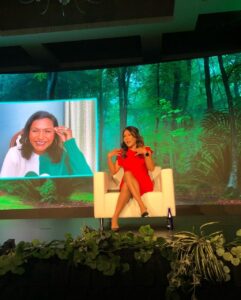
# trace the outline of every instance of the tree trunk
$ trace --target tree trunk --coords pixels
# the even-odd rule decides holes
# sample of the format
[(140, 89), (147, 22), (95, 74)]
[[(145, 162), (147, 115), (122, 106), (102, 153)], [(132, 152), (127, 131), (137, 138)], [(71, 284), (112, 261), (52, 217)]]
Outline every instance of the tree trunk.
[(58, 73), (56, 72), (50, 72), (48, 73), (47, 82), (47, 86), (46, 99), (54, 99), (55, 97), (55, 89), (57, 81), (57, 77)]
[(190, 87), (191, 74), (192, 68), (192, 60), (187, 60), (186, 63), (187, 66), (186, 77), (185, 81), (183, 83), (184, 94), (183, 101), (183, 106), (182, 104), (183, 111), (186, 111), (187, 106), (188, 102), (189, 93)]
[[(160, 83), (159, 85), (160, 79), (160, 64), (157, 64), (156, 67), (156, 92), (157, 106), (161, 105), (160, 104), (159, 102), (160, 98)], [(155, 129), (156, 134), (158, 131), (160, 119), (159, 116), (156, 116)]]
[(221, 71), (222, 77), (223, 82), (227, 98), (229, 113), (230, 117), (231, 143), (231, 168), (228, 182), (227, 187), (231, 187), (235, 189), (239, 188), (238, 187), (238, 161), (237, 144), (236, 123), (234, 110), (233, 103), (233, 99), (228, 82), (228, 77), (226, 72), (224, 68), (222, 56), (219, 55), (218, 58), (219, 66)]
[(105, 158), (103, 158), (102, 160), (103, 152), (103, 140), (104, 122), (104, 110), (103, 91), (103, 69), (100, 69), (98, 72), (98, 90), (99, 92), (97, 106), (98, 104), (98, 126), (99, 130), (98, 135), (98, 145), (100, 161), (100, 169), (103, 169), (103, 165), (105, 164)]
[[(176, 67), (174, 70), (174, 83), (172, 101), (172, 109), (176, 110), (179, 106), (180, 94), (180, 87), (181, 79), (180, 68), (176, 66)], [(172, 136), (170, 140), (172, 144), (170, 148), (170, 153), (169, 157), (170, 165), (173, 169), (175, 166), (175, 154), (173, 150), (173, 139)], [(171, 131), (175, 130), (177, 126), (174, 114), (172, 117), (171, 126)]]
[[(129, 68), (127, 67), (123, 67), (119, 69), (118, 75), (119, 95), (119, 106), (120, 126), (120, 135), (122, 135), (122, 133), (127, 124), (127, 112), (128, 98), (129, 82), (131, 74), (131, 72)], [(121, 142), (122, 141), (122, 137), (120, 137)]]
[(206, 93), (207, 105), (207, 109), (209, 112), (213, 110), (213, 99), (211, 89), (210, 71), (209, 62), (209, 57), (204, 57), (204, 62), (205, 80), (205, 87)]
[[(159, 85), (160, 79), (160, 64), (157, 64), (156, 67), (156, 85), (156, 102), (157, 108), (160, 104), (160, 83)], [(158, 134), (160, 119), (159, 115), (157, 115), (155, 121), (155, 126), (154, 133), (157, 134)], [(154, 147), (154, 153), (158, 153), (157, 152), (158, 145), (155, 138)]]
[[(240, 93), (239, 91), (241, 76), (239, 70), (240, 69), (238, 66), (238, 69), (235, 68), (234, 73), (235, 71), (234, 76), (234, 80), (233, 84), (234, 84), (233, 90), (234, 92), (234, 96), (235, 98), (239, 98), (240, 97)], [(239, 60), (238, 62), (237, 56), (235, 56), (234, 61), (234, 65), (237, 66), (235, 65), (239, 66)]]
[(180, 87), (180, 83), (181, 79), (180, 76), (180, 69), (178, 68), (177, 67), (174, 71), (174, 85), (173, 90), (172, 103), (172, 107), (173, 109), (177, 109), (179, 107), (179, 103)]

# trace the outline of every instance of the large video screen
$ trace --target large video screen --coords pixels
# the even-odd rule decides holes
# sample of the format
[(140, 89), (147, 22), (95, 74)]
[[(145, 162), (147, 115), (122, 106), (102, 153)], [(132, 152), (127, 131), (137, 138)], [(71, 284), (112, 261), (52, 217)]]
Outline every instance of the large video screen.
[(2, 114), (0, 125), (2, 129), (2, 143), (0, 153), (0, 163), (1, 167), (0, 178), (17, 178), (26, 177), (30, 178), (39, 177), (58, 177), (81, 176), (91, 176), (96, 168), (96, 100), (55, 101), (27, 102), (23, 103), (11, 102), (0, 103), (0, 107)]
[[(224, 55), (144, 65), (124, 66), (112, 68), (45, 73), (5, 74), (0, 75), (1, 124), (0, 129), (1, 142), (0, 161), (2, 166), (7, 153), (11, 150), (10, 142), (15, 134), (24, 129), (25, 123), (32, 114), (39, 111), (47, 111), (57, 117), (59, 129), (71, 129), (76, 143), (92, 173), (98, 170), (108, 171), (107, 160), (107, 152), (120, 146), (123, 129), (129, 125), (138, 127), (146, 145), (152, 147), (155, 163), (163, 168), (173, 168), (174, 174), (176, 205), (222, 204), (239, 203), (241, 184), (241, 114), (240, 95), (241, 91), (240, 76), (241, 56), (239, 52)], [(31, 177), (14, 177), (9, 178), (2, 173), (0, 183), (0, 211), (14, 209), (42, 207), (47, 208), (54, 206), (68, 207), (74, 205), (93, 206), (93, 174), (71, 173), (52, 173), (43, 168), (43, 172), (39, 173), (33, 170), (37, 175), (30, 172)], [(82, 109), (78, 105), (89, 101), (94, 105), (90, 108), (84, 105)], [(23, 142), (24, 138), (19, 138), (17, 142)]]
[(1, 199), (0, 210), (45, 208), (65, 206), (78, 207), (81, 202), (87, 200), (93, 202), (93, 174), (97, 169), (97, 114), (96, 99), (76, 99), (62, 100), (24, 101), (16, 101), (0, 102), (0, 108), (2, 115), (0, 122), (2, 140), (0, 152), (0, 181)]

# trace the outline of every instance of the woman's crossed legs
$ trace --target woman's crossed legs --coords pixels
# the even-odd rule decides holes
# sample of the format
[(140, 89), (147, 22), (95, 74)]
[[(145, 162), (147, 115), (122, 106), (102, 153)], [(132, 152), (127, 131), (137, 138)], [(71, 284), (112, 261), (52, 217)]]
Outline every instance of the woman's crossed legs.
[(118, 219), (121, 212), (132, 196), (136, 201), (137, 201), (140, 208), (141, 214), (141, 216), (146, 216), (148, 215), (146, 206), (144, 204), (141, 198), (139, 184), (135, 177), (133, 175), (130, 171), (128, 171), (124, 173), (123, 181), (124, 181), (118, 198), (117, 203), (114, 214), (111, 221), (111, 229), (117, 231), (119, 228), (118, 223)]

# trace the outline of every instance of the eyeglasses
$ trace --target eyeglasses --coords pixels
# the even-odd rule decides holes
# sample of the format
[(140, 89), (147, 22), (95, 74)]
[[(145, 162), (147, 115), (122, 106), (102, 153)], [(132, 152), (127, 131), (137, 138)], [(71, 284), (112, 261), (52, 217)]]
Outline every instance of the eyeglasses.
[(42, 135), (48, 136), (53, 135), (55, 133), (54, 129), (46, 128), (48, 129), (32, 129), (31, 128), (30, 133), (37, 136), (38, 135), (44, 134)]

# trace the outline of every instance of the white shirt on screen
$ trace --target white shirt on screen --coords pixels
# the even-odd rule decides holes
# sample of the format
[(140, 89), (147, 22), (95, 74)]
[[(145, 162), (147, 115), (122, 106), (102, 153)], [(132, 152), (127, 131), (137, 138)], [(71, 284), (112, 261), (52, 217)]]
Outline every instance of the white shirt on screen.
[(39, 172), (39, 155), (35, 153), (32, 153), (31, 158), (27, 160), (22, 158), (21, 151), (18, 146), (14, 146), (9, 149), (4, 160), (1, 171), (0, 176), (1, 177), (20, 177), (24, 176), (21, 174), (26, 174), (29, 172), (35, 172), (38, 176)]

